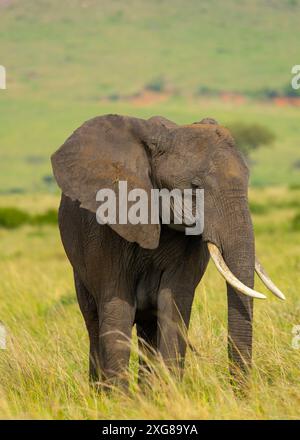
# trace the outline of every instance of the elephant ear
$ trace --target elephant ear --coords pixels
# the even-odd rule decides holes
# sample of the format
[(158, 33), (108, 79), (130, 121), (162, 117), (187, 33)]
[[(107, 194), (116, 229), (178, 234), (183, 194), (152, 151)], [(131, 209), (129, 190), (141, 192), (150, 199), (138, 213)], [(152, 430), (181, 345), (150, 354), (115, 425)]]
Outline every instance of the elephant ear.
[[(107, 188), (115, 191), (118, 211), (119, 202), (118, 181), (127, 181), (127, 191), (137, 188), (145, 190), (148, 195), (148, 209), (151, 198), (152, 183), (150, 178), (151, 170), (150, 165), (142, 136), (143, 131), (147, 130), (147, 122), (135, 118), (123, 117), (116, 115), (107, 115), (89, 120), (73, 133), (51, 158), (55, 178), (63, 193), (72, 199), (80, 201), (80, 206), (96, 213), (99, 204), (96, 200), (96, 194), (101, 189)], [(146, 224), (120, 224), (117, 216), (117, 223), (109, 225), (112, 229), (129, 242), (137, 242), (142, 248), (154, 249), (159, 245), (160, 229), (160, 224)]]
[(161, 124), (160, 125), (169, 129), (173, 128), (178, 127), (178, 125), (172, 121), (162, 116), (154, 116), (147, 120), (149, 122), (157, 124)]

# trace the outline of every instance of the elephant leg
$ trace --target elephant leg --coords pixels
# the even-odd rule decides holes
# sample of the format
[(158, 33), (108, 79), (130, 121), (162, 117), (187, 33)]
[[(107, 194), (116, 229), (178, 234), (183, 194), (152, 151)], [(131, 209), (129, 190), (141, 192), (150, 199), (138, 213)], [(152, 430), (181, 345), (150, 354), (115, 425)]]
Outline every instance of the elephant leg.
[(79, 305), (83, 316), (85, 321), (86, 326), (89, 336), (90, 343), (89, 366), (89, 375), (91, 383), (99, 381), (100, 376), (99, 373), (99, 354), (98, 350), (99, 332), (99, 324), (97, 306), (94, 298), (85, 287), (78, 274), (74, 270), (74, 279), (76, 292)]
[(182, 377), (186, 352), (187, 340), (187, 332), (189, 325), (192, 305), (196, 288), (205, 272), (209, 259), (209, 255), (206, 244), (193, 238), (182, 256), (180, 267), (176, 266), (170, 266), (168, 271), (165, 272), (162, 277), (158, 294), (157, 308), (158, 316), (158, 349), (167, 365), (178, 374), (180, 378)]
[(187, 341), (187, 332), (189, 325), (191, 310), (194, 294), (193, 290), (189, 291), (174, 286), (169, 284), (161, 288), (158, 297), (158, 325), (159, 329), (158, 342), (158, 349), (167, 366), (181, 377), (183, 373), (184, 363)]
[(139, 373), (138, 380), (140, 384), (143, 382), (144, 377), (150, 370), (147, 360), (153, 356), (157, 350), (157, 337), (158, 333), (157, 322), (157, 316), (152, 312), (147, 312), (151, 314), (146, 317), (142, 316), (137, 322), (137, 328), (138, 344), (140, 353), (139, 360)]
[(99, 358), (103, 379), (108, 385), (113, 384), (120, 385), (126, 387), (128, 382), (127, 372), (129, 364), (132, 329), (134, 321), (135, 309), (135, 305), (123, 297), (116, 296), (108, 300), (102, 301), (99, 307)]

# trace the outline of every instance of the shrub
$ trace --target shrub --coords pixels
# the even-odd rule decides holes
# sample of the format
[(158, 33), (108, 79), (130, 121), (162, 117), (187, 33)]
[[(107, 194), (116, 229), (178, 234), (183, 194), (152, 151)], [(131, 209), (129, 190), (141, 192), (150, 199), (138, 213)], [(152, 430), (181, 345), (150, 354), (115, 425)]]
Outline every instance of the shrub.
[(230, 130), (236, 142), (238, 149), (247, 157), (253, 149), (254, 150), (263, 145), (269, 145), (274, 141), (275, 137), (274, 133), (268, 128), (260, 124), (255, 123), (249, 124), (242, 122), (235, 122), (228, 127)]
[(196, 95), (199, 96), (216, 96), (220, 93), (218, 91), (209, 87), (205, 85), (200, 85), (202, 86), (199, 86), (196, 92)]
[(55, 209), (50, 209), (45, 212), (40, 214), (32, 215), (24, 211), (17, 208), (11, 207), (2, 207), (0, 210), (0, 227), (11, 229), (19, 227), (26, 224), (37, 225), (57, 225), (57, 213)]
[(292, 85), (289, 82), (283, 89), (283, 95), (289, 97), (300, 97), (300, 90), (293, 89)]
[(249, 205), (250, 210), (252, 214), (256, 214), (260, 215), (264, 214), (268, 211), (268, 207), (265, 205), (260, 204), (255, 202), (250, 202)]
[(38, 214), (32, 217), (30, 223), (36, 225), (53, 224), (57, 224), (58, 219), (57, 216), (57, 211), (53, 209), (50, 209), (44, 213), (40, 214)]
[(165, 88), (165, 82), (164, 78), (160, 77), (154, 79), (147, 84), (146, 83), (145, 89), (151, 91), (158, 92), (162, 92)]
[(289, 185), (289, 189), (292, 190), (300, 190), (300, 183), (293, 183)]
[(252, 94), (255, 98), (266, 99), (272, 99), (276, 98), (280, 96), (280, 91), (267, 87), (262, 89), (261, 89), (256, 92), (252, 93)]
[(54, 179), (53, 175), (44, 175), (42, 179), (45, 184), (48, 185), (53, 185), (55, 183), (55, 179)]
[(59, 303), (64, 306), (72, 305), (77, 303), (76, 296), (72, 293), (73, 294), (68, 294), (64, 295), (59, 299)]
[(30, 216), (25, 212), (17, 208), (11, 207), (1, 207), (0, 210), (0, 226), (3, 227), (11, 229), (12, 228), (16, 228), (28, 222), (30, 218)]
[(121, 99), (121, 96), (117, 93), (113, 93), (107, 96), (108, 100), (113, 102), (117, 101)]
[(298, 212), (294, 217), (292, 220), (292, 229), (295, 231), (300, 231), (300, 212)]
[(296, 90), (292, 88), (291, 84), (290, 82), (286, 84), (277, 89), (267, 87), (246, 93), (248, 95), (251, 97), (261, 99), (268, 99), (266, 100), (282, 97), (300, 97), (300, 90)]
[(292, 168), (296, 170), (299, 170), (300, 168), (300, 159), (298, 159), (292, 163)]
[(1, 194), (25, 194), (26, 192), (27, 191), (23, 188), (19, 187), (14, 187), (10, 188), (6, 190), (1, 191)]
[(33, 165), (38, 165), (45, 162), (46, 161), (46, 157), (39, 155), (29, 155), (25, 157), (26, 162)]

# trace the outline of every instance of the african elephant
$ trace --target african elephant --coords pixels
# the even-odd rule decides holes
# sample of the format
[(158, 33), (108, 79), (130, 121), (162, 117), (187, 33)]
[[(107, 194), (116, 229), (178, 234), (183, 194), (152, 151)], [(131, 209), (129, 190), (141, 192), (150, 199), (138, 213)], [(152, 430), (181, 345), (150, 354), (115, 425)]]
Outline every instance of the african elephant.
[[(162, 117), (153, 117), (147, 120), (117, 115), (105, 115), (87, 121), (73, 133), (52, 157), (54, 175), (62, 193), (59, 215), (59, 227), (64, 248), (73, 268), (77, 296), (90, 339), (90, 377), (92, 381), (119, 381), (129, 362), (132, 327), (136, 324), (141, 352), (149, 350), (160, 354), (171, 370), (182, 372), (186, 349), (184, 331), (188, 329), (194, 293), (206, 269), (210, 255), (227, 283), (228, 311), (228, 349), (231, 372), (246, 377), (251, 365), (253, 298), (266, 298), (253, 289), (255, 270), (270, 290), (280, 298), (285, 297), (268, 277), (255, 257), (254, 236), (247, 198), (248, 169), (228, 130), (209, 118), (193, 124), (180, 126)], [(120, 180), (127, 181), (129, 188), (142, 188), (149, 193), (154, 188), (204, 189), (204, 229), (201, 235), (186, 235), (171, 224), (98, 224), (95, 214), (97, 207), (96, 195), (100, 187), (114, 189)], [(143, 359), (139, 363), (145, 368)]]

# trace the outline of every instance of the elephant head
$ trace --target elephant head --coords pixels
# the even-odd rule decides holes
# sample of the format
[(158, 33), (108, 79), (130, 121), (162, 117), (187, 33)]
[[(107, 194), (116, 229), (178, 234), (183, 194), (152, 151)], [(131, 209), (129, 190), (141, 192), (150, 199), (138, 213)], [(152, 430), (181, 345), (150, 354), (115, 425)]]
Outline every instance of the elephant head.
[[(255, 270), (270, 290), (282, 300), (284, 296), (268, 277), (264, 270), (255, 257), (254, 237), (247, 197), (249, 171), (242, 157), (235, 147), (233, 138), (228, 130), (209, 118), (190, 125), (178, 126), (172, 122), (160, 117), (154, 117), (148, 120), (111, 115), (91, 119), (81, 126), (52, 157), (53, 168), (56, 179), (64, 194), (75, 200), (79, 200), (83, 208), (96, 212), (97, 208), (96, 193), (101, 188), (115, 189), (119, 180), (127, 180), (128, 189), (141, 188), (150, 193), (152, 188), (183, 189), (204, 189), (204, 228), (201, 240), (206, 243), (212, 258), (227, 283), (229, 357), (233, 365), (246, 371), (251, 364), (253, 298), (265, 298), (265, 296), (253, 290)], [(143, 248), (154, 249), (159, 245), (160, 231), (160, 224), (123, 224), (119, 222), (111, 226), (117, 233), (130, 242), (136, 242)]]

